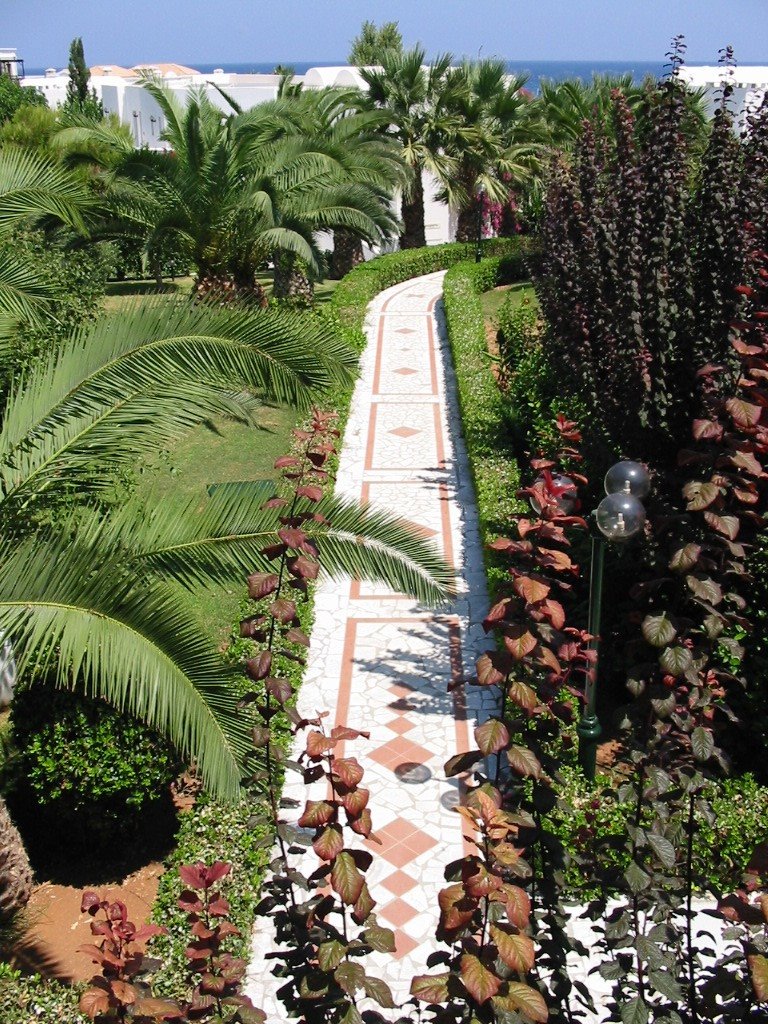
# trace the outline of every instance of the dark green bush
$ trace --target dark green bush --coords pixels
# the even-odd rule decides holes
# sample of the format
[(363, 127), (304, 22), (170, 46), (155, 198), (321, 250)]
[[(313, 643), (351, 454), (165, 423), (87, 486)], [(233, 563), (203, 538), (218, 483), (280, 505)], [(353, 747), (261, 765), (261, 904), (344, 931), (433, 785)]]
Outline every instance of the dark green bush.
[(102, 701), (38, 684), (17, 693), (12, 705), (13, 739), (18, 752), (17, 773), (25, 788), (30, 790), (39, 808), (63, 821), (76, 820), (95, 834), (133, 826), (138, 814), (160, 798), (180, 767), (178, 754), (153, 731), (141, 723), (117, 711)]
[[(599, 776), (595, 788), (587, 782), (578, 768), (569, 767), (562, 769), (559, 789), (559, 804), (550, 821), (553, 832), (559, 837), (572, 859), (566, 874), (566, 889), (576, 898), (585, 898), (594, 885), (591, 866), (599, 859), (601, 877), (615, 869), (617, 879), (628, 865), (628, 855), (625, 840), (635, 809), (633, 801), (620, 802), (608, 778)], [(707, 792), (714, 814), (712, 822), (699, 818), (694, 841), (694, 868), (698, 886), (701, 890), (728, 891), (739, 886), (755, 849), (766, 841), (765, 822), (768, 818), (768, 788), (760, 785), (750, 773), (740, 777), (710, 782)]]

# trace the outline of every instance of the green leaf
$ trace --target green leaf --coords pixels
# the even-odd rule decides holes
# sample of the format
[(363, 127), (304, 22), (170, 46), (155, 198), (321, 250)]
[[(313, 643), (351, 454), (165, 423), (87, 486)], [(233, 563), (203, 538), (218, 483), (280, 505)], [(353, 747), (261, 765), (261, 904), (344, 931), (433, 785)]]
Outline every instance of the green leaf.
[(649, 970), (649, 980), (654, 989), (662, 995), (674, 1002), (680, 1004), (684, 1001), (684, 997), (681, 987), (672, 975), (665, 971)]
[(471, 954), (466, 953), (461, 956), (460, 978), (468, 993), (480, 1004), (484, 1003), (498, 992), (501, 984), (500, 979), (482, 963), (479, 958)]
[(747, 957), (750, 974), (755, 995), (758, 1002), (763, 1003), (768, 1002), (768, 959), (764, 955), (752, 954)]
[(670, 869), (674, 867), (676, 860), (675, 850), (671, 842), (667, 839), (653, 832), (647, 832), (646, 837), (650, 846), (662, 865), (666, 868)]
[(499, 926), (491, 925), (490, 932), (492, 940), (497, 946), (500, 957), (506, 965), (515, 972), (523, 974), (533, 969), (535, 951), (533, 942), (527, 935), (512, 933)]
[(395, 952), (395, 943), (394, 934), (390, 929), (376, 925), (366, 929), (362, 934), (360, 938), (378, 952)]
[(391, 990), (387, 984), (383, 980), (365, 975), (363, 984), (366, 996), (372, 999), (384, 1008), (393, 1008), (395, 1005)]
[(687, 501), (687, 509), (690, 511), (700, 511), (710, 506), (719, 496), (720, 490), (716, 484), (709, 482), (692, 481), (683, 486), (683, 494)]
[(693, 568), (698, 562), (701, 552), (701, 546), (693, 543), (688, 543), (675, 551), (672, 556), (669, 563), (669, 567), (676, 572), (686, 572)]
[(331, 873), (331, 884), (334, 890), (347, 905), (355, 905), (363, 889), (364, 879), (357, 867), (351, 853), (343, 850), (335, 859)]
[(338, 984), (349, 996), (354, 997), (357, 991), (363, 988), (365, 981), (365, 971), (361, 964), (350, 961), (344, 961), (334, 972), (334, 977)]
[(656, 647), (662, 648), (670, 644), (676, 635), (677, 630), (663, 612), (661, 615), (650, 616), (646, 616), (642, 624), (642, 632), (647, 642)]
[(324, 971), (332, 971), (336, 969), (342, 961), (347, 951), (346, 945), (337, 940), (330, 940), (322, 943), (318, 946), (318, 961), (320, 968)]
[(416, 976), (411, 980), (410, 994), (420, 1001), (430, 1003), (438, 1004), (447, 1002), (449, 997), (448, 984), (451, 974), (448, 972), (436, 975), (424, 975)]
[(622, 1024), (648, 1024), (649, 1018), (649, 1011), (645, 1002), (640, 998), (636, 998), (621, 1007), (621, 1020)]
[(549, 1017), (549, 1013), (545, 1000), (537, 990), (528, 985), (518, 982), (509, 982), (507, 994), (503, 996), (498, 996), (493, 1000), (494, 1006), (507, 1012), (520, 1012), (537, 1024), (545, 1024)]
[(624, 873), (624, 877), (632, 893), (637, 894), (643, 891), (649, 887), (651, 880), (648, 874), (634, 861), (630, 861), (629, 865)]
[(693, 731), (691, 735), (691, 747), (693, 754), (697, 761), (706, 762), (713, 754), (715, 745), (712, 733), (707, 729), (701, 726), (697, 726)]
[(662, 669), (667, 673), (673, 676), (677, 677), (681, 676), (691, 668), (693, 661), (691, 652), (687, 648), (677, 645), (666, 648), (659, 657), (659, 662)]
[(685, 578), (689, 590), (699, 599), (715, 606), (721, 602), (723, 596), (721, 587), (713, 580), (709, 577), (700, 575), (687, 575)]
[(507, 751), (507, 757), (510, 765), (515, 772), (519, 775), (536, 779), (540, 778), (542, 769), (540, 762), (531, 750), (513, 744)]

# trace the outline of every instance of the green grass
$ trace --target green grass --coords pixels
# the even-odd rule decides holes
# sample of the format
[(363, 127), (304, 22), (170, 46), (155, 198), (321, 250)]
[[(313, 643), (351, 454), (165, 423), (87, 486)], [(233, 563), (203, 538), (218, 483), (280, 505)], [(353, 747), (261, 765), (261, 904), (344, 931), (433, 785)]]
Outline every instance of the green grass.
[[(290, 432), (297, 424), (297, 413), (293, 409), (265, 406), (258, 426), (248, 426), (223, 419), (197, 427), (184, 437), (172, 448), (160, 453), (156, 459), (142, 467), (138, 477), (138, 495), (156, 502), (172, 496), (196, 501), (201, 511), (208, 499), (207, 488), (212, 484), (233, 481), (278, 479), (273, 462), (291, 446)], [(180, 590), (180, 598), (201, 630), (219, 646), (224, 644), (234, 621), (238, 618), (239, 605), (245, 595), (245, 580), (238, 577), (225, 587), (202, 587), (190, 592)]]
[[(106, 287), (106, 297), (104, 301), (104, 307), (107, 312), (120, 311), (127, 304), (138, 296), (151, 296), (159, 293), (177, 297), (191, 296), (193, 281), (192, 275), (178, 278), (174, 281), (165, 280), (161, 289), (154, 279), (141, 279), (109, 282)], [(315, 284), (315, 302), (321, 306), (328, 302), (339, 282), (328, 279)], [(269, 298), (272, 291), (272, 274), (257, 275), (257, 280), (262, 286)]]
[(525, 299), (535, 302), (536, 298), (534, 289), (530, 282), (517, 282), (512, 284), (501, 285), (483, 293), (480, 298), (483, 317), (486, 322), (496, 326), (499, 312), (508, 297), (512, 297), (513, 304), (517, 306)]

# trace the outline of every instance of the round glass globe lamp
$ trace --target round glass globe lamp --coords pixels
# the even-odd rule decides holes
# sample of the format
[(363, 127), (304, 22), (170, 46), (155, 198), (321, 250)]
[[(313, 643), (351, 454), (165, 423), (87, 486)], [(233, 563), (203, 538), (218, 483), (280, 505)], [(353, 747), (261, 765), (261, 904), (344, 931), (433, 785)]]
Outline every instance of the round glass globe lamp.
[[(578, 504), (578, 496), (575, 483), (568, 477), (562, 474), (552, 474), (552, 483), (556, 491), (553, 497), (560, 512), (564, 515), (570, 515), (576, 508)], [(535, 497), (530, 497), (530, 503), (533, 509), (537, 514), (541, 514), (541, 506)], [(545, 484), (544, 477), (537, 477), (536, 484)]]
[(605, 490), (608, 495), (621, 493), (630, 494), (637, 498), (641, 499), (647, 496), (650, 490), (650, 479), (647, 471), (643, 465), (637, 462), (628, 460), (622, 460), (610, 468), (607, 473), (604, 482)]
[(596, 511), (597, 526), (607, 539), (614, 542), (620, 542), (628, 540), (640, 532), (645, 524), (646, 516), (644, 507), (639, 499), (629, 492), (611, 493), (602, 500)]

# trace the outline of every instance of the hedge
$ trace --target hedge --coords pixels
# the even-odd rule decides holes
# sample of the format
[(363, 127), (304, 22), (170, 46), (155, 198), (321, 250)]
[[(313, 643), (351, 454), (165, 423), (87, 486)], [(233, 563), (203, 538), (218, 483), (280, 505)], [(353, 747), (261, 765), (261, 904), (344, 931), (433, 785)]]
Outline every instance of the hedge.
[[(519, 487), (519, 471), (509, 432), (504, 397), (497, 384), (488, 347), (480, 295), (499, 284), (522, 280), (528, 277), (527, 264), (530, 248), (525, 239), (518, 239), (506, 254), (477, 263), (462, 262), (448, 271), (444, 280), (443, 303), (447, 334), (452, 354), (464, 435), (476, 497), (481, 537), (485, 545), (507, 530), (510, 517), (521, 508), (515, 495)], [(498, 580), (501, 572), (499, 560), (486, 547), (486, 568), (491, 586)]]

